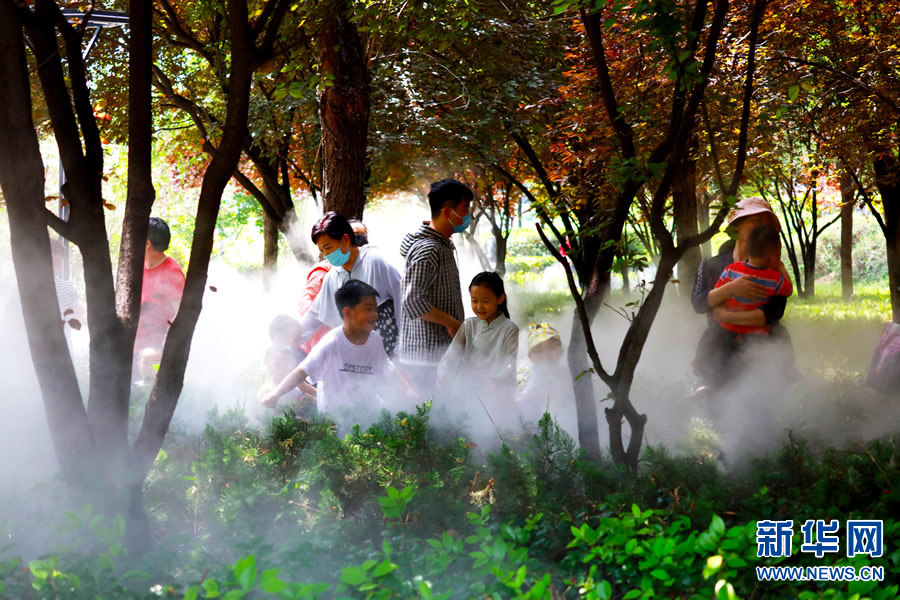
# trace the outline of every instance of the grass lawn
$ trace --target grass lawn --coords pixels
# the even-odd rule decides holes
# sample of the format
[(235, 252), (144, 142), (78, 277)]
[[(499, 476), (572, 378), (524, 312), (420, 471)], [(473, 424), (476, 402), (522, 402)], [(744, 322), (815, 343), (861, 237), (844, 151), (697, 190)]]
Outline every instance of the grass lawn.
[(798, 366), (803, 371), (820, 373), (830, 380), (863, 379), (885, 323), (890, 320), (891, 314), (889, 291), (886, 287), (868, 284), (857, 286), (855, 296), (849, 301), (842, 301), (840, 283), (817, 286), (815, 298), (804, 299), (794, 296), (789, 299), (783, 322), (791, 333), (794, 342)]

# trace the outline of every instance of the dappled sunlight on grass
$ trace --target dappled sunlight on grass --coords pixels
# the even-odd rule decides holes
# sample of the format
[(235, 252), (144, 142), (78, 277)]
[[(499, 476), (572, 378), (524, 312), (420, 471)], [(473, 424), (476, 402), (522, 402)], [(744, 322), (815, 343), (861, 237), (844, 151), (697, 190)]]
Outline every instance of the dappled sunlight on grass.
[(795, 295), (789, 299), (785, 316), (786, 320), (804, 318), (817, 321), (824, 320), (836, 320), (857, 319), (883, 322), (890, 319), (891, 314), (889, 289), (884, 285), (867, 284), (856, 286), (853, 298), (849, 301), (844, 301), (841, 296), (840, 284), (831, 283), (817, 286), (815, 298), (800, 298)]

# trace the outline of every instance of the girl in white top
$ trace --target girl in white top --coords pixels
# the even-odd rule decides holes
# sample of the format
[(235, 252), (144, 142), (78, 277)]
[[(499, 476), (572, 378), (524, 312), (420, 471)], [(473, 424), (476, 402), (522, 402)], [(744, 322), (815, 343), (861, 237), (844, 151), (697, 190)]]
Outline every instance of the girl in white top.
[(483, 272), (474, 277), (469, 287), (472, 309), (476, 316), (465, 320), (438, 366), (438, 385), (440, 390), (452, 390), (451, 399), (456, 400), (463, 396), (477, 395), (482, 402), (498, 406), (497, 401), (509, 402), (513, 400), (515, 391), (519, 328), (510, 320), (502, 277), (493, 272)]

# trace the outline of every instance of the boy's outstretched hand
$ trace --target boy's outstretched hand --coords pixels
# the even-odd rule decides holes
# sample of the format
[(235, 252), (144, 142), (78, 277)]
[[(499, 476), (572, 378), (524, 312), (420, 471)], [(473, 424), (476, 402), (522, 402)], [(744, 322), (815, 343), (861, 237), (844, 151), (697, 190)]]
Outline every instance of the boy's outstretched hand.
[(271, 408), (275, 408), (275, 407), (280, 396), (276, 395), (270, 392), (260, 399), (260, 403), (264, 406)]

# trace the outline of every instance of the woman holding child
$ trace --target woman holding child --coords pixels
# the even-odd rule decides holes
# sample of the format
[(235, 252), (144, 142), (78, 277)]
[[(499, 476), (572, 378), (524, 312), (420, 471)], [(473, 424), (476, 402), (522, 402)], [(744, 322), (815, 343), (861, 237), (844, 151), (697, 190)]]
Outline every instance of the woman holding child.
[[(704, 387), (721, 388), (736, 376), (734, 355), (748, 342), (771, 340), (782, 344), (788, 355), (785, 365), (789, 371), (793, 368), (793, 353), (788, 332), (779, 322), (784, 313), (787, 297), (790, 293), (790, 280), (780, 258), (780, 243), (772, 241), (772, 228), (776, 233), (781, 231), (780, 223), (767, 201), (757, 196), (739, 201), (728, 216), (728, 230), (735, 238), (734, 243), (724, 245), (720, 254), (705, 260), (701, 263), (692, 293), (692, 306), (697, 313), (708, 315), (708, 329), (701, 340), (694, 362), (694, 371), (702, 379)], [(751, 237), (757, 255), (751, 258)]]
[(400, 288), (401, 274), (382, 254), (378, 249), (370, 245), (359, 245), (361, 241), (346, 218), (334, 212), (328, 212), (321, 217), (312, 228), (311, 238), (333, 268), (323, 277), (321, 289), (309, 309), (303, 316), (301, 323), (300, 341), (305, 342), (323, 325), (332, 328), (342, 325), (342, 317), (334, 301), (334, 294), (346, 281), (353, 279), (365, 282), (377, 291), (378, 313), (375, 329), (383, 341), (384, 348), (389, 357), (393, 355), (399, 335), (398, 324), (400, 320), (401, 297)]

